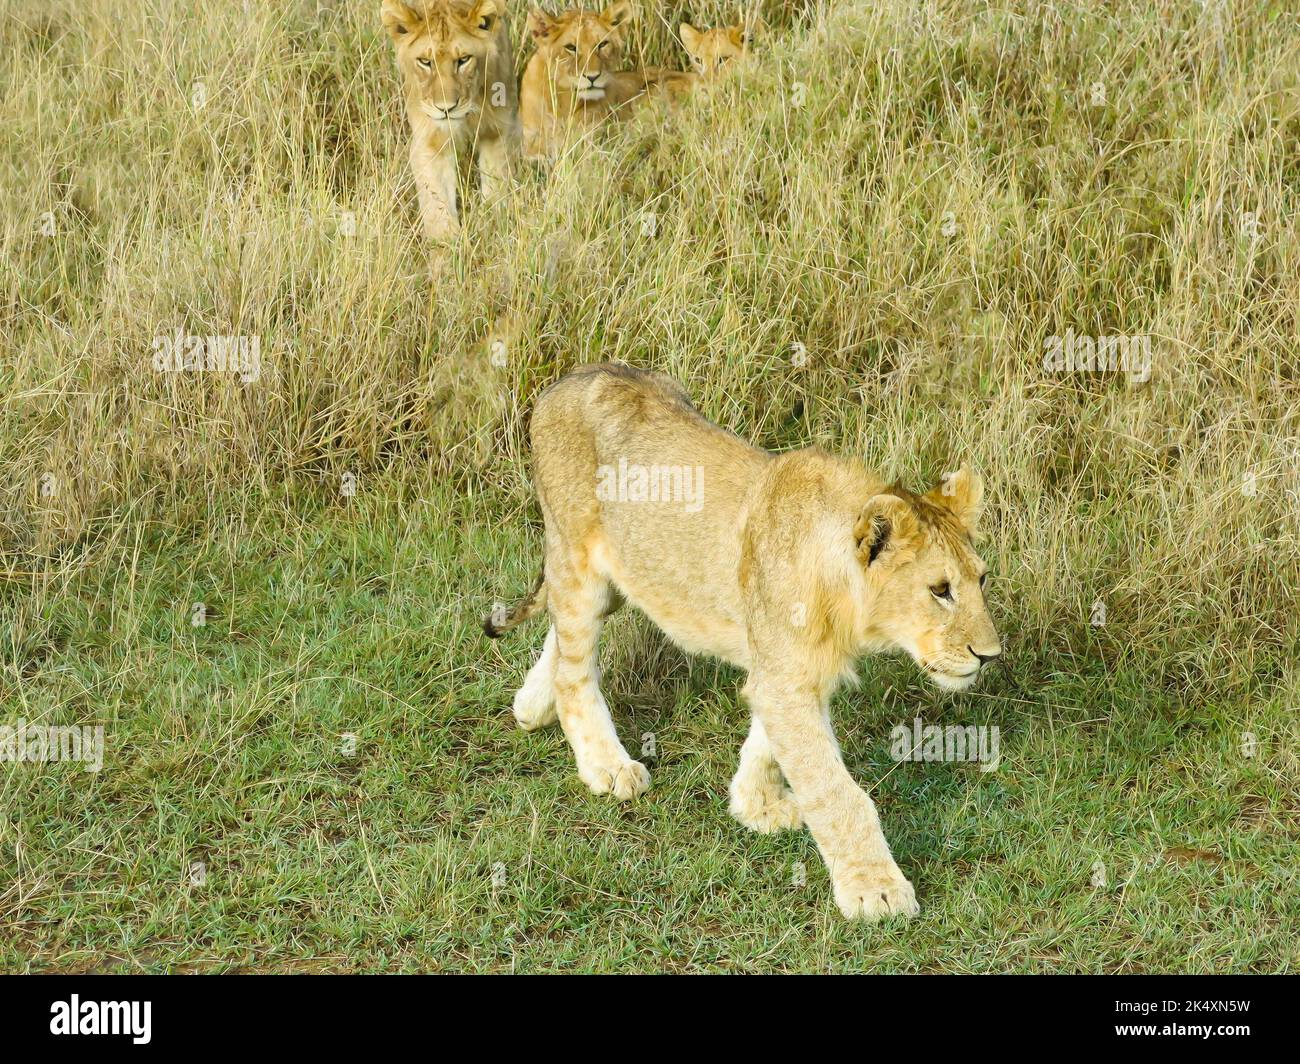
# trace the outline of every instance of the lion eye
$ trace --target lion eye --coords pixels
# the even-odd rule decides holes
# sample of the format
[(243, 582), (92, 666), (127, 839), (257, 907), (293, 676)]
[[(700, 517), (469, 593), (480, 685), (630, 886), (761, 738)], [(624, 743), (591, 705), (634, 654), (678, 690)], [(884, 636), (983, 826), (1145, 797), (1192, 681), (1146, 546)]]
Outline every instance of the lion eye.
[(937, 598), (943, 600), (951, 600), (951, 590), (949, 582), (945, 581), (941, 583), (930, 587), (931, 593)]
[(597, 49), (598, 51), (603, 52), (606, 48), (608, 41), (603, 41), (598, 44)]
[(431, 59), (424, 57), (417, 58), (417, 63), (426, 70), (431, 68)]
[(466, 56), (462, 56), (456, 59), (456, 66), (458, 70), (468, 63), (471, 57), (467, 55)]
[(566, 45), (566, 51), (573, 53), (577, 52), (576, 45), (571, 43)]
[(980, 575), (979, 580), (979, 584), (982, 589), (985, 585), (987, 578), (988, 574), (985, 572)]

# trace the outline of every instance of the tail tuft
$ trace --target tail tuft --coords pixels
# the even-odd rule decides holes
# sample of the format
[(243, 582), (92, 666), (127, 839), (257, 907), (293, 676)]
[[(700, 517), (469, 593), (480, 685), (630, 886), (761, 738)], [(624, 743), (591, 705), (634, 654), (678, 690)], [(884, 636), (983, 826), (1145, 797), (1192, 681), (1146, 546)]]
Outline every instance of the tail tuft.
[(494, 608), (483, 620), (483, 632), (489, 638), (496, 639), (511, 629), (535, 616), (545, 608), (547, 599), (544, 571), (538, 578), (532, 592), (524, 599), (511, 608), (500, 606)]

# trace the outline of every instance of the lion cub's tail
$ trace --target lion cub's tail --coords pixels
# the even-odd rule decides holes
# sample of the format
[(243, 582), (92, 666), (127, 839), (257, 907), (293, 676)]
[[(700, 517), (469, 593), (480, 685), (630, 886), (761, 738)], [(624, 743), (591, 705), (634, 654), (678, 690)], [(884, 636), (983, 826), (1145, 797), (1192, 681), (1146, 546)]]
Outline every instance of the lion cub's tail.
[(546, 608), (547, 599), (544, 571), (538, 577), (532, 592), (525, 598), (510, 608), (497, 607), (483, 619), (483, 629), (488, 638), (498, 638), (507, 631), (531, 619)]

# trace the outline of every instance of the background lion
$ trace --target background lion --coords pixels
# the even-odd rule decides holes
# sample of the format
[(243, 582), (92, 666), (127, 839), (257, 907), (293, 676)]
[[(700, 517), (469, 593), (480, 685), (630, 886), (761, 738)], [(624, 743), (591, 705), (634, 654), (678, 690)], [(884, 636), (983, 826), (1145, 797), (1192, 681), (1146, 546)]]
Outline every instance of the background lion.
[(536, 48), (524, 71), (520, 89), (524, 157), (541, 161), (553, 160), (574, 135), (625, 110), (633, 101), (652, 93), (679, 94), (692, 86), (693, 73), (653, 68), (624, 69), (625, 34), (635, 15), (630, 0), (618, 0), (597, 13), (574, 7), (554, 16), (537, 7), (529, 11), (528, 29)]
[(404, 91), (406, 115), (411, 129), (410, 166), (417, 190), (424, 233), (432, 239), (446, 239), (458, 232), (457, 181), (460, 160), (478, 158), (481, 191), (485, 199), (505, 192), (519, 147), (517, 90), (513, 71), (511, 39), (502, 0), (392, 0), (383, 0), (382, 22), (392, 37)]

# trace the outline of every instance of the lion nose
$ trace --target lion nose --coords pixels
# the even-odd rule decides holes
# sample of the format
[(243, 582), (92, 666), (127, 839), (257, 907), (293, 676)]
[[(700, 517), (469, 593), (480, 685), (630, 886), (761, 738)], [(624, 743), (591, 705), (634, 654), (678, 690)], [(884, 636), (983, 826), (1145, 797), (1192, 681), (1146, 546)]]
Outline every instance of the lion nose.
[(586, 74), (585, 76), (589, 82), (592, 87), (595, 87), (596, 83), (599, 79), (600, 75), (599, 73), (595, 74)]
[(981, 665), (985, 664), (999, 656), (1001, 653), (1001, 648), (997, 647), (990, 653), (982, 654), (974, 649), (974, 647), (968, 645), (969, 652), (978, 659)]

